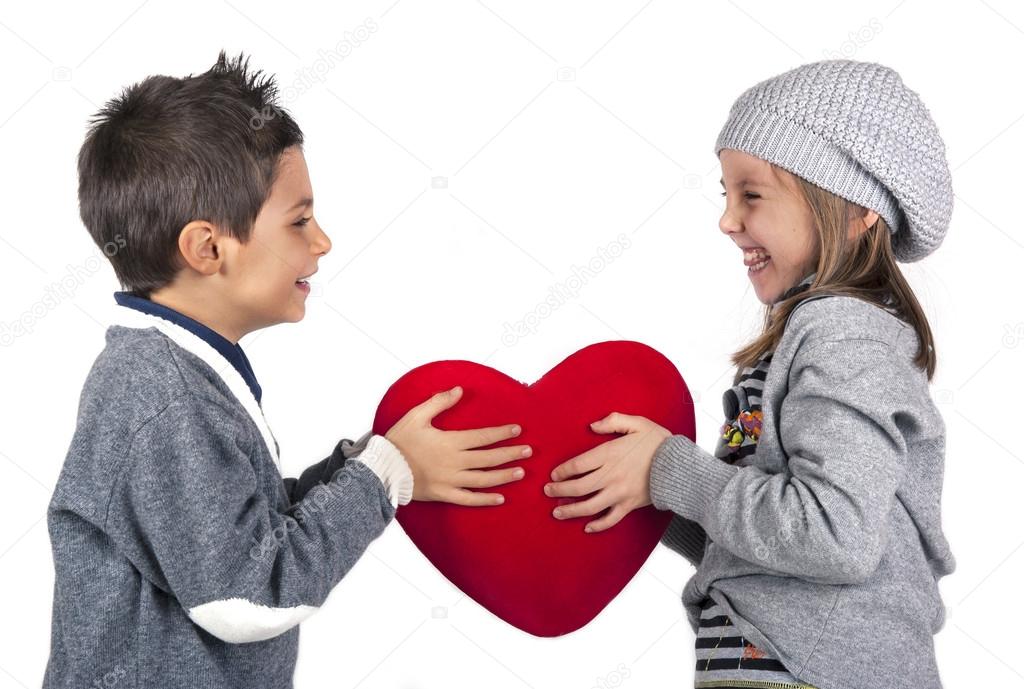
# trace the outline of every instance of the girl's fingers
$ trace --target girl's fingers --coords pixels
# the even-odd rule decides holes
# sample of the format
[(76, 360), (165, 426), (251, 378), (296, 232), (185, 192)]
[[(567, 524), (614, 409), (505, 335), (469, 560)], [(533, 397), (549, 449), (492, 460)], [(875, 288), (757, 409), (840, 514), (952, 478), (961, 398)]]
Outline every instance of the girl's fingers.
[(630, 433), (639, 429), (645, 419), (637, 416), (624, 414), (617, 412), (613, 412), (607, 416), (591, 424), (591, 429), (598, 433)]
[(547, 496), (554, 497), (577, 497), (587, 495), (602, 487), (599, 484), (599, 478), (596, 472), (592, 472), (583, 477), (571, 480), (550, 483), (544, 486), (544, 491)]
[(515, 445), (485, 450), (471, 450), (461, 453), (460, 460), (463, 469), (472, 469), (494, 467), (512, 461), (523, 459), (532, 455), (532, 448), (528, 445)]
[(607, 491), (602, 491), (589, 499), (559, 506), (553, 510), (553, 516), (561, 520), (593, 515), (608, 507), (612, 504), (613, 500), (607, 496)]
[(458, 474), (456, 480), (459, 485), (466, 488), (488, 488), (519, 480), (525, 475), (525, 471), (520, 466), (506, 469), (462, 471)]
[(606, 530), (612, 527), (624, 518), (628, 511), (618, 505), (614, 505), (607, 514), (602, 517), (587, 524), (584, 530), (589, 533), (594, 533)]
[(504, 498), (501, 494), (495, 493), (480, 493), (465, 489), (455, 489), (445, 496), (445, 501), (454, 504), (465, 506), (478, 507), (499, 505), (504, 502)]
[(605, 448), (605, 444), (602, 444), (567, 461), (555, 468), (551, 473), (551, 477), (553, 481), (560, 481), (570, 477), (585, 473), (597, 468), (603, 464)]
[(470, 449), (488, 446), (494, 443), (518, 436), (521, 432), (521, 427), (516, 424), (465, 430), (445, 431), (455, 442), (455, 447), (459, 449)]

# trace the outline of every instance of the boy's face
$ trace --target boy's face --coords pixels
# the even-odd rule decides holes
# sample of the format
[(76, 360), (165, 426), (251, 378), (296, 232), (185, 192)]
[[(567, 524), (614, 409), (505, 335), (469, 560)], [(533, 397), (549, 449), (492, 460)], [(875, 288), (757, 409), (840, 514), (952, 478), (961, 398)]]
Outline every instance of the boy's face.
[(719, 224), (721, 231), (740, 247), (761, 247), (770, 258), (762, 270), (748, 274), (759, 300), (765, 304), (773, 304), (783, 292), (796, 284), (816, 266), (816, 236), (810, 207), (800, 193), (795, 177), (780, 168), (776, 177), (767, 161), (734, 149), (723, 149), (719, 155), (727, 205)]
[(268, 198), (257, 215), (248, 243), (236, 245), (234, 260), (230, 268), (234, 273), (231, 301), (245, 333), (283, 322), (297, 322), (304, 317), (309, 285), (300, 281), (317, 271), (319, 258), (330, 250), (331, 242), (313, 216), (312, 189), (304, 156), (297, 146), (285, 150), (280, 159), (278, 175)]

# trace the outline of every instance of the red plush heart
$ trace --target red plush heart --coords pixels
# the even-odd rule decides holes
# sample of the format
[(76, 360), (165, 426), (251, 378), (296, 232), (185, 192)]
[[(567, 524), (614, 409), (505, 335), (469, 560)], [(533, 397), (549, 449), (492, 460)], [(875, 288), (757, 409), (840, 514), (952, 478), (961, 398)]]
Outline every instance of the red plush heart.
[(551, 513), (557, 505), (587, 498), (550, 498), (542, 492), (555, 466), (618, 435), (595, 433), (588, 425), (614, 412), (647, 417), (673, 432), (695, 439), (694, 407), (688, 388), (673, 364), (656, 350), (635, 341), (611, 341), (591, 345), (569, 356), (532, 385), (523, 384), (489, 367), (467, 361), (438, 361), (414, 368), (393, 384), (380, 402), (373, 425), (374, 433), (385, 434), (407, 411), (438, 392), (462, 385), (464, 395), (453, 407), (436, 416), (432, 424), (442, 430), (459, 430), (516, 423), (522, 426), (521, 436), (493, 445), (530, 444), (534, 455), (502, 466), (523, 466), (525, 478), (483, 491), (503, 493), (505, 504), (485, 507), (465, 507), (447, 503), (414, 501), (398, 509), (396, 519), (419, 549), (454, 585), (500, 618), (533, 635), (548, 637), (569, 633), (587, 624), (622, 590), (648, 558), (669, 523), (672, 514), (649, 506), (633, 511), (611, 529), (587, 535), (583, 526), (600, 515), (564, 520), (555, 519)]

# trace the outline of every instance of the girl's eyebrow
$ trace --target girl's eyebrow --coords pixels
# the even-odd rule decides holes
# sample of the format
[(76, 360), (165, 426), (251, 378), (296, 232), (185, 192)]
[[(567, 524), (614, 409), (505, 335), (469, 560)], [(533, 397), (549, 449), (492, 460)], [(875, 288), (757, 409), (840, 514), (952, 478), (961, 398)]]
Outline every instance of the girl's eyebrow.
[[(746, 185), (753, 186), (767, 186), (760, 182), (745, 178), (737, 182), (736, 186), (742, 186)], [(720, 179), (720, 183), (722, 187), (725, 187), (724, 179)]]

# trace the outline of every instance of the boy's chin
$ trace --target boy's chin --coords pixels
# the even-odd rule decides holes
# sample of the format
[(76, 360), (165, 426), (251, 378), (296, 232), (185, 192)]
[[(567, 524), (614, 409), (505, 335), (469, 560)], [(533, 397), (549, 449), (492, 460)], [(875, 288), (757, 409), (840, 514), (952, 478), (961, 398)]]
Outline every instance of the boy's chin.
[(303, 306), (289, 314), (287, 320), (281, 322), (294, 323), (299, 322), (304, 319), (305, 315), (305, 307)]
[(304, 319), (306, 314), (304, 305), (294, 305), (289, 305), (288, 309), (283, 312), (277, 314), (270, 323), (262, 327), (272, 327), (276, 325), (291, 323), (297, 323)]

